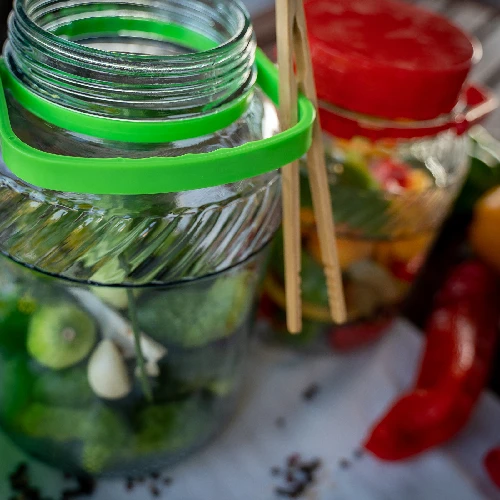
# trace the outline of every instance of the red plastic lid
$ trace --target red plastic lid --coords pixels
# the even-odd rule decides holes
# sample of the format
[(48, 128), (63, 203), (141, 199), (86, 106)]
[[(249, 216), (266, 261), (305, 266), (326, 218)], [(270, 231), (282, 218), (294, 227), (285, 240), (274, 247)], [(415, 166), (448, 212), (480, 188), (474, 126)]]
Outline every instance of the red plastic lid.
[(343, 108), (369, 115), (397, 119), (427, 120), (451, 111), (457, 102), (463, 85), (472, 65), (474, 49), (471, 39), (459, 29), (442, 17), (409, 4), (393, 0), (306, 0), (305, 7), (317, 88), (319, 98)]
[(331, 135), (349, 140), (353, 137), (360, 136), (367, 138), (373, 141), (384, 139), (409, 139), (433, 136), (445, 130), (454, 129), (456, 134), (460, 135), (468, 131), (470, 127), (480, 122), (498, 107), (498, 100), (491, 90), (475, 85), (467, 85), (462, 92), (462, 108), (456, 112), (426, 121), (414, 121), (404, 120), (398, 122), (381, 118), (376, 119), (354, 113), (322, 103), (319, 108), (319, 114), (322, 128)]

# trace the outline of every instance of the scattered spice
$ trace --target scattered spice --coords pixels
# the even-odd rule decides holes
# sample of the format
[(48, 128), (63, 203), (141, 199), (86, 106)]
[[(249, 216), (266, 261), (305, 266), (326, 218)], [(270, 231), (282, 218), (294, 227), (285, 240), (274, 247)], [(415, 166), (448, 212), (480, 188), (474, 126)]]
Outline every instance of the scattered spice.
[(29, 472), (27, 464), (23, 462), (24, 463), (19, 464), (13, 473), (9, 476), (9, 480), (12, 491), (16, 493), (12, 498), (14, 500), (50, 500), (47, 498), (42, 496), (38, 488), (32, 487), (30, 484)]
[(341, 458), (339, 461), (339, 467), (342, 469), (346, 469), (350, 467), (351, 463), (347, 458)]
[(319, 385), (315, 383), (313, 383), (305, 389), (302, 395), (303, 399), (308, 402), (311, 401), (316, 398), (317, 395), (320, 389)]
[(132, 477), (127, 477), (125, 484), (125, 487), (128, 492), (132, 491), (137, 485), (141, 485), (146, 482), (148, 486), (144, 485), (149, 489), (150, 494), (155, 498), (160, 496), (163, 488), (171, 485), (173, 481), (171, 477), (167, 476), (162, 478), (160, 472), (155, 471), (150, 473), (147, 481), (144, 476)]
[(359, 448), (360, 449), (356, 449), (353, 454), (355, 459), (359, 459), (363, 457), (364, 456), (364, 452), (363, 449)]
[(299, 498), (316, 482), (316, 474), (321, 466), (321, 460), (317, 459), (306, 461), (302, 460), (299, 454), (295, 453), (286, 458), (286, 467), (282, 470), (276, 466), (271, 468), (272, 475), (279, 475), (283, 474), (283, 479), (286, 484), (275, 487), (276, 495), (288, 498)]
[(13, 491), (18, 492), (23, 492), (29, 485), (28, 468), (26, 463), (21, 463), (16, 469), (9, 477), (10, 485)]
[(275, 466), (274, 466), (272, 467), (271, 468), (271, 473), (273, 476), (277, 476), (281, 474), (281, 469), (279, 467)]
[[(30, 484), (29, 469), (27, 464), (23, 462), (19, 464), (12, 474), (8, 477), (11, 489), (14, 494), (8, 500), (56, 500), (51, 497), (43, 496), (39, 488), (34, 487)], [(96, 486), (95, 480), (89, 476), (75, 476), (67, 472), (62, 475), (66, 481), (71, 481), (76, 483), (75, 487), (63, 489), (58, 500), (71, 500), (83, 497), (88, 497), (94, 493)], [(162, 487), (167, 487), (171, 485), (173, 481), (169, 476), (164, 477), (158, 472), (153, 472), (149, 475), (150, 479), (148, 486), (151, 494), (155, 498), (161, 496)], [(130, 476), (125, 479), (125, 488), (127, 492), (131, 492), (138, 484), (146, 483), (146, 479), (143, 475), (136, 478)]]
[(305, 492), (306, 486), (301, 483), (299, 483), (292, 489), (282, 488), (280, 487), (276, 488), (275, 491), (277, 495), (282, 496), (289, 498), (298, 498)]
[[(9, 477), (10, 487), (15, 494), (11, 500), (49, 500), (49, 498), (42, 495), (39, 488), (34, 487), (30, 485), (29, 469), (26, 463), (22, 462)], [(76, 477), (66, 472), (63, 477), (67, 480), (75, 480), (77, 484), (75, 488), (70, 489), (66, 489), (61, 492), (61, 500), (71, 500), (79, 497), (91, 495), (95, 489), (95, 481), (89, 477)]]
[(62, 500), (70, 500), (76, 498), (82, 497), (89, 496), (94, 493), (96, 487), (96, 483), (94, 479), (89, 476), (78, 476), (80, 477), (73, 476), (73, 478), (77, 483), (76, 488), (63, 490), (62, 495)]
[(284, 428), (286, 425), (286, 421), (284, 417), (278, 417), (275, 422), (276, 427), (280, 428)]
[(301, 472), (305, 475), (307, 481), (310, 483), (314, 481), (314, 475), (316, 470), (320, 468), (321, 464), (321, 462), (319, 459), (315, 459), (307, 463), (301, 465), (300, 468)]
[(300, 460), (300, 456), (298, 453), (294, 453), (287, 458), (287, 464), (289, 468), (293, 468), (293, 467), (297, 466)]
[(126, 489), (127, 491), (131, 491), (134, 489), (135, 485), (134, 481), (132, 477), (128, 477), (126, 480)]

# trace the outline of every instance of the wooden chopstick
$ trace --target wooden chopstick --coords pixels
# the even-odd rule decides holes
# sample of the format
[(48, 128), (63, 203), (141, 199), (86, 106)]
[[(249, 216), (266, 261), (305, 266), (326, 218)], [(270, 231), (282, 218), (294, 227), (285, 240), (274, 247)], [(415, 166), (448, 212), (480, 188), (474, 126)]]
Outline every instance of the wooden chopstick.
[[(299, 333), (302, 329), (301, 274), (301, 245), (300, 222), (300, 181), (298, 160), (282, 168), (283, 218), (284, 259), (285, 275), (286, 309), (287, 328), (290, 333)], [(298, 89), (293, 64), (293, 50), (294, 44), (293, 35), (296, 13), (295, 0), (276, 0), (276, 21), (279, 76), (279, 110), (281, 129), (285, 130), (295, 125), (298, 119), (297, 102)]]
[[(335, 323), (344, 323), (347, 318), (341, 271), (338, 256), (332, 205), (325, 159), (324, 147), (321, 127), (318, 115), (313, 127), (313, 141), (307, 156), (307, 164), (314, 210), (324, 270), (327, 283), (330, 311), (332, 319)], [(313, 104), (318, 112), (318, 103), (307, 31), (303, 0), (294, 0), (296, 5), (296, 12), (293, 37), (299, 88)]]
[[(284, 131), (297, 123), (297, 96), (299, 87), (318, 110), (318, 103), (310, 52), (304, 8), (302, 0), (276, 0), (276, 19), (280, 98), (279, 109), (281, 126)], [(330, 313), (333, 321), (337, 323), (346, 322), (346, 311), (341, 272), (337, 251), (332, 205), (325, 160), (321, 128), (318, 116), (314, 124), (312, 144), (307, 156), (307, 164), (319, 241), (328, 290)], [(302, 330), (301, 273), (300, 198), (300, 182), (299, 165), (297, 161), (282, 168), (284, 258), (287, 326), (290, 333), (298, 333)], [(297, 68), (297, 76), (294, 71), (294, 61)]]

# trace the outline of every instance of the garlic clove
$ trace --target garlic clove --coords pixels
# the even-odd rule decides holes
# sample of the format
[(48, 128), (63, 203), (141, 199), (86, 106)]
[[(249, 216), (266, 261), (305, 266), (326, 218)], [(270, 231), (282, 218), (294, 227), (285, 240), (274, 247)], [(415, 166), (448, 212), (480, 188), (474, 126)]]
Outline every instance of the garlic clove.
[(133, 390), (124, 359), (116, 345), (111, 340), (102, 340), (93, 353), (89, 361), (87, 371), (88, 381), (91, 388), (98, 397), (109, 400), (117, 400), (125, 397)]
[[(152, 363), (156, 363), (166, 356), (168, 354), (168, 350), (162, 345), (156, 341), (142, 333), (140, 342), (141, 348), (143, 352), (144, 357), (148, 362)], [(134, 336), (132, 328), (128, 328), (125, 333), (127, 336), (130, 342), (134, 342)]]
[[(118, 313), (109, 307), (95, 295), (88, 291), (72, 287), (71, 292), (85, 308), (96, 319), (99, 324), (104, 337), (111, 340), (119, 346), (126, 359), (128, 359), (136, 357), (134, 336), (130, 323), (124, 319), (122, 315)], [(156, 363), (168, 354), (167, 349), (162, 345), (143, 333), (141, 335), (141, 346), (144, 356), (148, 362)]]
[[(145, 364), (145, 368), (146, 374), (150, 377), (158, 377), (160, 374), (160, 368), (159, 366), (156, 362), (150, 361)], [(137, 365), (135, 373), (137, 377), (140, 377), (140, 369)]]

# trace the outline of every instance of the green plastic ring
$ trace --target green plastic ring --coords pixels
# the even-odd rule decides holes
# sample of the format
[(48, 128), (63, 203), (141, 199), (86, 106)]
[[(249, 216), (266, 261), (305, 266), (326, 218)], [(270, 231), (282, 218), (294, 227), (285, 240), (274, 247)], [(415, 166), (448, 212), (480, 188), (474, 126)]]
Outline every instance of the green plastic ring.
[[(208, 153), (188, 154), (176, 157), (153, 157), (140, 159), (120, 158), (92, 158), (65, 156), (41, 151), (26, 144), (14, 133), (10, 121), (4, 88), (10, 88), (12, 79), (3, 61), (0, 61), (0, 135), (3, 160), (14, 174), (28, 183), (50, 190), (79, 193), (132, 195), (166, 193), (205, 188), (236, 182), (278, 169), (302, 157), (311, 146), (312, 128), (316, 116), (314, 106), (303, 95), (299, 95), (298, 104), (299, 121), (295, 126), (272, 137), (247, 143), (233, 148), (223, 148)], [(269, 59), (258, 49), (256, 54), (257, 84), (275, 105), (279, 105), (279, 82), (277, 69)], [(45, 111), (60, 123), (62, 106), (46, 101), (42, 118), (46, 119)], [(118, 120), (107, 118), (98, 118), (110, 128), (115, 127)], [(190, 35), (179, 25), (177, 34), (189, 40)]]

